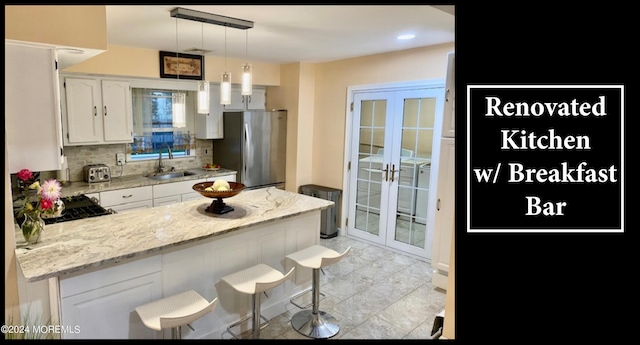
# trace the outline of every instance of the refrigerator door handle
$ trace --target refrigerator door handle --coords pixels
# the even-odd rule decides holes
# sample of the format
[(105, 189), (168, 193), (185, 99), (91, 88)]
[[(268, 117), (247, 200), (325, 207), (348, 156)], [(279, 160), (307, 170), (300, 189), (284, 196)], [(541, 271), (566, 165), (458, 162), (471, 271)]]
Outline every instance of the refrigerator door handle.
[(247, 163), (247, 159), (250, 153), (249, 151), (250, 135), (249, 128), (247, 123), (244, 123), (245, 131), (244, 130), (245, 148), (246, 152), (243, 156), (243, 162), (245, 177), (246, 175)]

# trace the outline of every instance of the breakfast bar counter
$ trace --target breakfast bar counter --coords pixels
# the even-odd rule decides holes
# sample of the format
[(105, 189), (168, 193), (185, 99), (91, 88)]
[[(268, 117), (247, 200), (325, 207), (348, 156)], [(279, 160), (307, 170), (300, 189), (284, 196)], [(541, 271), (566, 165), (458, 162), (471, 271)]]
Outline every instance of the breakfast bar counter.
[(204, 212), (213, 199), (202, 199), (125, 213), (47, 225), (38, 243), (34, 245), (26, 245), (20, 232), (16, 232), (17, 246), (16, 255), (27, 282), (35, 281), (95, 267), (117, 263), (121, 260), (152, 253), (171, 247), (208, 239), (264, 223), (330, 207), (334, 202), (284, 191), (272, 187), (263, 189), (244, 191), (233, 197), (224, 199), (225, 203), (235, 208), (231, 213), (220, 215)]
[[(27, 282), (36, 282), (48, 280), (51, 311), (63, 326), (73, 328), (77, 326), (84, 331), (62, 335), (63, 338), (163, 338), (142, 325), (132, 310), (139, 304), (186, 290), (194, 289), (210, 300), (218, 296), (221, 302), (214, 312), (193, 324), (195, 331), (188, 331), (184, 338), (222, 338), (226, 326), (251, 310), (250, 300), (236, 294), (232, 290), (220, 283), (220, 277), (258, 263), (266, 263), (283, 272), (293, 265), (285, 260), (285, 255), (320, 242), (320, 211), (333, 206), (333, 202), (271, 187), (262, 189), (246, 190), (223, 201), (235, 210), (221, 215), (205, 212), (213, 199), (201, 199), (135, 211), (47, 225), (38, 244), (31, 245), (21, 242), (22, 236), (17, 232), (17, 261)], [(311, 277), (303, 270), (296, 270), (294, 278), (263, 299), (264, 313), (276, 315), (283, 312), (289, 297), (307, 288)]]

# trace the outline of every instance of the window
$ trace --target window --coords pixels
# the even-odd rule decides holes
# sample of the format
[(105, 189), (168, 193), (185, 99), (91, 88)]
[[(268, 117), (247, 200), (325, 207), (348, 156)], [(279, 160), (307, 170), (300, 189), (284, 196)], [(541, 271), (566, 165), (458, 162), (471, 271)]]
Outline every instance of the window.
[(131, 160), (157, 159), (161, 151), (164, 158), (168, 156), (170, 150), (174, 157), (195, 155), (195, 141), (193, 133), (195, 91), (183, 91), (186, 95), (186, 127), (174, 127), (174, 120), (172, 110), (172, 90), (137, 88), (132, 88), (134, 140), (130, 146)]

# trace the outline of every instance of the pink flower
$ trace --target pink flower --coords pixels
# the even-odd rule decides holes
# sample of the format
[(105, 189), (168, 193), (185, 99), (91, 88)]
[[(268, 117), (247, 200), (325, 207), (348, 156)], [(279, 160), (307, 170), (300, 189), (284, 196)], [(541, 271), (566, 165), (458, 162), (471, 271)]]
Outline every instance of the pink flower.
[(53, 205), (53, 203), (51, 200), (47, 199), (42, 199), (40, 203), (40, 207), (42, 210), (46, 210), (50, 209)]
[[(61, 191), (62, 187), (58, 181), (54, 179), (51, 179), (44, 182), (42, 186), (41, 194), (44, 200), (54, 201), (61, 197)], [(46, 209), (48, 208), (43, 208)]]
[(33, 179), (33, 173), (28, 169), (21, 169), (17, 174), (18, 179), (25, 181), (30, 180), (32, 177)]

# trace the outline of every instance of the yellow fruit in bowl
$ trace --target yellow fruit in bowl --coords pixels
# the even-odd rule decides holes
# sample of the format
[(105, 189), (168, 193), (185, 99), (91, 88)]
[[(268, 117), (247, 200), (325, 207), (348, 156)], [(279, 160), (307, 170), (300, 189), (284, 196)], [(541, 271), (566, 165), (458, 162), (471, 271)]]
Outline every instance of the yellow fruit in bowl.
[(224, 190), (230, 190), (230, 186), (228, 182), (227, 181), (223, 179), (218, 179), (220, 180), (215, 180), (212, 186), (214, 191), (220, 191), (223, 186), (224, 188)]
[(203, 190), (209, 192), (211, 192), (215, 190), (210, 186), (208, 187), (207, 187)]
[(219, 187), (217, 191), (227, 191), (230, 189), (225, 187), (226, 186), (222, 186), (220, 187)]

